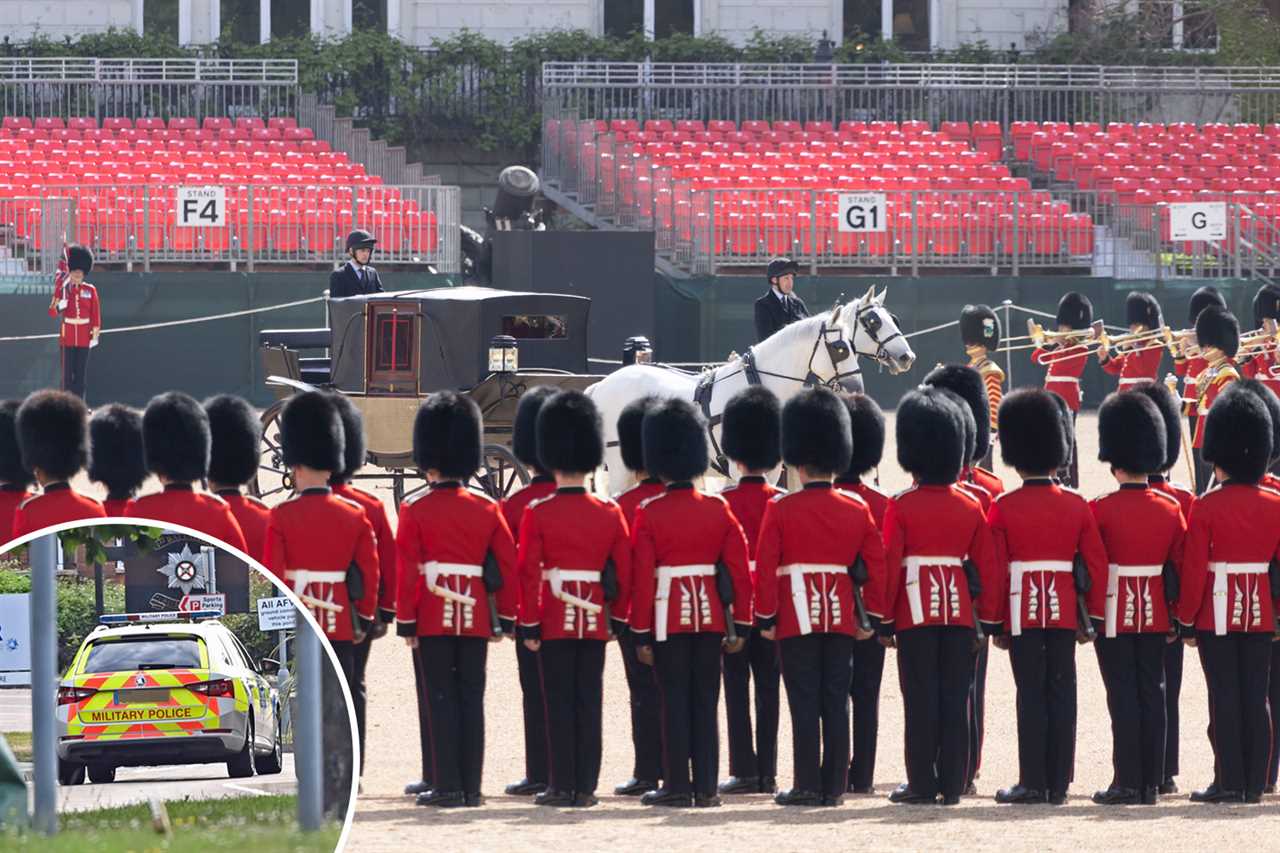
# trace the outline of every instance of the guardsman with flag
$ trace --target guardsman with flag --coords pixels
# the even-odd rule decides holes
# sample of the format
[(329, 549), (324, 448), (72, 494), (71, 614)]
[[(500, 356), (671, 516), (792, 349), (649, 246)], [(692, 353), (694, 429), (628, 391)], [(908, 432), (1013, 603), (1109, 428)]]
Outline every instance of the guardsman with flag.
[(23, 464), (17, 433), (16, 418), (21, 401), (15, 400), (0, 401), (0, 543), (8, 541), (13, 525), (13, 517), (19, 505), (31, 497), (30, 488), (35, 481), (34, 475)]
[(48, 309), (50, 317), (62, 317), (59, 338), (62, 356), (62, 389), (81, 397), (85, 398), (87, 379), (87, 368), (90, 350), (97, 345), (101, 327), (101, 306), (96, 288), (84, 279), (93, 267), (93, 256), (89, 248), (76, 244), (71, 244), (65, 248), (55, 276), (54, 292)]
[(1239, 349), (1239, 325), (1235, 317), (1225, 308), (1210, 306), (1201, 312), (1196, 321), (1196, 336), (1205, 365), (1197, 381), (1196, 426), (1192, 443), (1193, 452), (1196, 456), (1197, 492), (1202, 492), (1208, 485), (1212, 473), (1203, 454), (1205, 416), (1222, 390), (1241, 377), (1233, 359)]
[[(1004, 371), (990, 357), (992, 352), (999, 348), (1001, 337), (1000, 323), (994, 311), (987, 305), (965, 305), (960, 316), (960, 328), (966, 354), (969, 359), (969, 367), (977, 371), (982, 379), (985, 392), (986, 418), (990, 435), (994, 437), (997, 432), (997, 414), (1003, 395)], [(981, 459), (981, 467), (991, 469), (991, 447), (988, 443)], [(976, 411), (975, 418), (982, 416)]]
[(261, 424), (252, 406), (245, 399), (232, 395), (219, 395), (204, 401), (203, 406), (209, 421), (211, 443), (208, 482), (210, 491), (225, 502), (239, 525), (246, 542), (246, 552), (255, 559), (262, 560), (265, 554), (267, 528), (269, 524), (270, 508), (258, 498), (243, 493), (242, 487), (256, 478), (260, 464), (261, 448)]
[[(108, 494), (103, 506), (108, 517), (126, 516), (129, 504), (149, 475), (145, 463), (141, 412), (123, 404), (113, 403), (96, 410), (89, 422), (90, 444), (90, 458), (87, 471), (89, 479), (106, 487)], [(260, 559), (261, 553), (250, 553)]]
[[(1088, 360), (1089, 346), (1083, 337), (1093, 322), (1093, 305), (1085, 295), (1073, 291), (1065, 294), (1059, 301), (1056, 314), (1057, 332), (1080, 334), (1058, 339), (1036, 346), (1031, 355), (1033, 363), (1047, 367), (1043, 388), (1060, 396), (1068, 405), (1073, 425), (1080, 408), (1081, 400), (1080, 379)], [(1073, 436), (1073, 446), (1071, 458), (1066, 469), (1065, 484), (1073, 488), (1079, 487), (1079, 473)]]
[(17, 441), (21, 452), (21, 468), (32, 472), (42, 491), (24, 500), (13, 513), (12, 539), (56, 524), (84, 519), (106, 517), (101, 502), (73, 490), (69, 482), (86, 466), (88, 459), (87, 409), (82, 399), (66, 391), (43, 390), (34, 392), (25, 399), (16, 414)]
[[(1116, 354), (1112, 355), (1108, 346), (1099, 346), (1097, 356), (1104, 371), (1119, 378), (1118, 390), (1125, 392), (1140, 381), (1155, 380), (1165, 347), (1154, 337), (1149, 337), (1130, 345), (1122, 345)], [(1151, 294), (1133, 290), (1126, 298), (1126, 320), (1131, 334), (1137, 335), (1158, 330), (1164, 325), (1160, 305)]]

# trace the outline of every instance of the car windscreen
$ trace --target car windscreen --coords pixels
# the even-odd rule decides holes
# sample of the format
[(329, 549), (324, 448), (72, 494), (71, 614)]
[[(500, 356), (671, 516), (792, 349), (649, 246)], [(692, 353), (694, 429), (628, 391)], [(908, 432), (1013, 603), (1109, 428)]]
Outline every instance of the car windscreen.
[(200, 664), (200, 639), (190, 636), (170, 637), (154, 636), (96, 641), (91, 646), (82, 672), (89, 673), (178, 668), (198, 668)]

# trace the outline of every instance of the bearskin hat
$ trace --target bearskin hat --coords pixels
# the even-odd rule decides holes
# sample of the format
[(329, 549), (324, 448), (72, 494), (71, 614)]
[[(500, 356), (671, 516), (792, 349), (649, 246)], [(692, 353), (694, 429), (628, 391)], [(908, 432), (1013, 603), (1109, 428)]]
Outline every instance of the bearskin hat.
[(330, 395), (322, 391), (306, 391), (289, 398), (280, 416), (280, 439), (285, 466), (303, 466), (332, 474), (344, 470), (345, 438), (340, 414)]
[(772, 469), (778, 465), (781, 455), (781, 429), (782, 406), (775, 394), (760, 384), (739, 391), (727, 402), (722, 415), (721, 445), (725, 456), (751, 471), (763, 471)]
[(1262, 286), (1257, 292), (1253, 300), (1254, 326), (1261, 327), (1265, 319), (1280, 320), (1280, 286), (1269, 283)]
[(34, 476), (30, 470), (24, 467), (17, 434), (16, 417), (22, 401), (16, 400), (0, 401), (0, 482), (21, 486), (26, 486), (34, 481)]
[(79, 270), (87, 274), (91, 271), (94, 263), (94, 258), (90, 249), (82, 245), (76, 244), (72, 244), (67, 247), (67, 258), (68, 270), (72, 271)]
[(823, 473), (839, 474), (848, 469), (853, 450), (848, 410), (835, 393), (825, 387), (816, 387), (802, 391), (790, 399), (782, 408), (782, 456), (789, 466), (804, 466)]
[(559, 390), (555, 386), (543, 385), (529, 389), (519, 399), (513, 428), (512, 449), (515, 456), (521, 463), (540, 472), (547, 470), (540, 461), (538, 452), (537, 418), (543, 404)]
[(938, 367), (925, 376), (924, 384), (949, 390), (959, 395), (967, 404), (974, 420), (975, 436), (973, 455), (967, 460), (966, 464), (986, 456), (990, 445), (990, 425), (987, 392), (981, 375), (974, 369), (965, 365), (951, 364)]
[(1229, 358), (1234, 357), (1239, 350), (1239, 325), (1237, 319), (1225, 308), (1218, 306), (1209, 306), (1202, 311), (1196, 320), (1195, 327), (1197, 342), (1202, 350), (1212, 347), (1218, 348)]
[(1075, 447), (1075, 425), (1072, 411), (1064, 398), (1056, 392), (1045, 389), (1057, 407), (1062, 421), (1064, 444), (1064, 467), (1070, 464)]
[(1192, 294), (1189, 305), (1188, 320), (1188, 325), (1194, 326), (1198, 317), (1203, 310), (1210, 306), (1227, 307), (1225, 300), (1219, 291), (1213, 286), (1207, 285), (1199, 288)]
[(645, 414), (661, 399), (655, 395), (647, 395), (627, 404), (620, 413), (616, 423), (619, 445), (624, 466), (630, 471), (644, 471), (644, 463), (642, 427)]
[(1266, 471), (1271, 457), (1273, 428), (1266, 404), (1257, 395), (1235, 383), (1224, 390), (1215, 401), (1206, 417), (1202, 455), (1205, 460), (1223, 469), (1232, 481), (1244, 483), (1257, 483)]
[(1113, 392), (1103, 401), (1098, 414), (1099, 446), (1098, 459), (1116, 468), (1134, 474), (1152, 474), (1162, 472), (1166, 454), (1166, 436), (1163, 418), (1155, 403), (1145, 394), (1123, 393)]
[(960, 315), (960, 328), (963, 344), (968, 345), (981, 345), (993, 350), (998, 347), (1001, 339), (1001, 330), (999, 321), (994, 311), (987, 305), (965, 305)]
[(1080, 330), (1089, 327), (1093, 321), (1093, 307), (1090, 300), (1085, 295), (1074, 291), (1064, 294), (1057, 307), (1056, 321), (1059, 326), (1065, 325), (1074, 330)]
[(471, 477), (479, 468), (482, 462), (483, 422), (479, 408), (471, 398), (452, 391), (441, 391), (429, 395), (417, 412), (414, 425), (413, 456), (416, 465), (421, 471), (435, 470), (445, 477), (462, 481)]
[(929, 485), (944, 485), (954, 483), (965, 464), (963, 408), (952, 401), (943, 390), (926, 385), (908, 392), (899, 403), (896, 415), (895, 430), (898, 462), (903, 469), (914, 476), (919, 483)]
[(142, 414), (135, 409), (121, 404), (111, 404), (95, 411), (89, 422), (90, 456), (87, 472), (90, 480), (106, 485), (111, 498), (121, 498), (132, 496), (149, 476), (145, 461)]
[(1149, 293), (1138, 291), (1131, 291), (1126, 297), (1126, 325), (1130, 326), (1140, 324), (1150, 329), (1155, 329), (1163, 325), (1161, 309), (1155, 298)]
[(187, 394), (174, 391), (155, 396), (149, 402), (143, 414), (144, 454), (148, 471), (180, 483), (187, 483), (204, 479), (208, 473), (211, 441), (208, 417), (198, 402)]
[(546, 470), (577, 474), (594, 472), (603, 462), (604, 451), (603, 430), (600, 414), (592, 399), (581, 391), (565, 390), (553, 395), (541, 404), (536, 422), (536, 451)]
[(331, 398), (338, 412), (342, 423), (344, 440), (343, 469), (330, 478), (332, 484), (348, 483), (366, 462), (366, 448), (362, 413), (347, 396), (338, 392), (331, 392)]
[(211, 444), (208, 478), (213, 483), (226, 486), (240, 486), (252, 480), (257, 472), (261, 450), (261, 424), (253, 407), (245, 399), (232, 395), (217, 395), (206, 400), (203, 405), (209, 424)]
[(1235, 385), (1240, 388), (1251, 392), (1261, 399), (1266, 407), (1272, 422), (1272, 454), (1271, 463), (1274, 464), (1280, 456), (1280, 400), (1272, 390), (1259, 380), (1253, 379), (1240, 379)]
[(939, 389), (948, 400), (956, 405), (960, 411), (961, 417), (964, 448), (966, 462), (962, 469), (974, 463), (978, 457), (973, 456), (976, 443), (976, 422), (968, 405), (961, 396), (948, 388), (940, 387)]
[(1165, 434), (1165, 459), (1159, 471), (1168, 471), (1175, 465), (1179, 458), (1182, 441), (1182, 423), (1181, 404), (1176, 395), (1164, 384), (1149, 380), (1131, 386), (1127, 393), (1137, 393), (1142, 394), (1152, 400), (1161, 416)]
[(709, 463), (706, 424), (701, 414), (690, 401), (671, 397), (656, 403), (645, 415), (642, 426), (642, 438), (644, 471), (667, 482), (679, 482), (691, 480), (705, 472)]
[(1030, 475), (1052, 474), (1064, 465), (1066, 443), (1060, 411), (1049, 392), (1039, 388), (1021, 388), (1013, 391), (1003, 399), (998, 412), (998, 425), (1002, 458), (1004, 462), (1018, 471)]
[(87, 409), (82, 399), (71, 393), (55, 390), (35, 391), (25, 399), (16, 415), (17, 435), (24, 469), (34, 471), (39, 468), (52, 481), (68, 481), (87, 464), (88, 453)]
[(840, 395), (849, 413), (853, 450), (849, 466), (842, 476), (847, 479), (857, 479), (878, 466), (882, 458), (885, 440), (885, 419), (882, 411), (873, 398), (865, 394), (845, 394)]

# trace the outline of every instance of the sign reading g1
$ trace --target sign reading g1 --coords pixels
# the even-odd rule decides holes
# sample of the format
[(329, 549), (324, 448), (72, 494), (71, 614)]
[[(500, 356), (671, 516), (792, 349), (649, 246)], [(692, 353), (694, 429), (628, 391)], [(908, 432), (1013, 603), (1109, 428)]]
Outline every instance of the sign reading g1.
[(220, 186), (186, 187), (177, 187), (177, 196), (175, 209), (177, 227), (226, 227), (226, 215), (225, 188)]
[(841, 193), (838, 198), (838, 231), (848, 233), (881, 233), (886, 231), (886, 210), (885, 195), (881, 193)]
[(1213, 241), (1226, 239), (1227, 221), (1225, 202), (1196, 202), (1192, 203), (1173, 203), (1169, 204), (1170, 216), (1170, 239), (1176, 241)]

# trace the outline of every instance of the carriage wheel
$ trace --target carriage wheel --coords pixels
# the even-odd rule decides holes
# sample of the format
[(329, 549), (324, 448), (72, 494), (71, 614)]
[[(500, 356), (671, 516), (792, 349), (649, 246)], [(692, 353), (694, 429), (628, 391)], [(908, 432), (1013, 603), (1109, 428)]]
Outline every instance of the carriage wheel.
[(259, 466), (256, 476), (248, 485), (249, 493), (261, 499), (270, 501), (273, 496), (293, 492), (292, 477), (284, 465), (283, 454), (280, 438), (280, 415), (287, 400), (281, 400), (272, 404), (261, 416), (262, 428), (262, 442)]
[(485, 445), (483, 449), (481, 467), (466, 485), (476, 489), (497, 500), (501, 501), (513, 494), (529, 482), (531, 478), (528, 472), (507, 447), (500, 445)]

